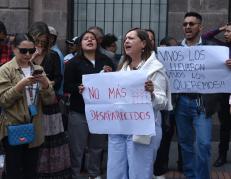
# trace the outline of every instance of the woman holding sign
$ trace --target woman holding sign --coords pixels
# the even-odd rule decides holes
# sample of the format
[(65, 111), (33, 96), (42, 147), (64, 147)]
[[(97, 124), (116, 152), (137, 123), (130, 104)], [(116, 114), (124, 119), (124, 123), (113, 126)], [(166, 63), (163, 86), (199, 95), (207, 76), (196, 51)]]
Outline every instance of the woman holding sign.
[(90, 134), (89, 131), (85, 114), (85, 106), (82, 95), (79, 91), (79, 88), (82, 87), (82, 75), (89, 74), (98, 73), (102, 71), (107, 72), (112, 71), (114, 67), (112, 61), (106, 56), (100, 53), (97, 43), (96, 37), (94, 33), (89, 31), (87, 31), (81, 35), (80, 40), (80, 51), (76, 57), (67, 62), (65, 67), (64, 82), (64, 91), (70, 94), (70, 109), (68, 125), (68, 131), (70, 139), (71, 158), (72, 170), (72, 179), (78, 179), (80, 176), (85, 147), (88, 146), (88, 157), (86, 157), (87, 167), (87, 171), (90, 179), (98, 179), (101, 173), (100, 169), (101, 165), (102, 154), (106, 139), (105, 135)]
[(149, 75), (150, 80), (144, 81), (144, 87), (146, 91), (150, 92), (155, 116), (155, 129), (154, 134), (156, 131), (156, 136), (150, 135), (145, 136), (133, 135), (109, 135), (108, 154), (107, 178), (112, 179), (119, 179), (117, 178), (126, 179), (151, 179), (153, 172), (153, 164), (156, 157), (156, 154), (159, 147), (162, 134), (161, 123), (161, 116), (159, 111), (165, 109), (170, 110), (172, 109), (171, 102), (171, 96), (170, 92), (168, 88), (168, 80), (165, 74), (163, 66), (156, 58), (155, 52), (151, 49), (153, 49), (150, 41), (147, 34), (144, 30), (138, 29), (133, 29), (127, 32), (125, 36), (124, 45), (124, 54), (123, 61), (118, 68), (122, 71), (141, 70), (145, 70)]

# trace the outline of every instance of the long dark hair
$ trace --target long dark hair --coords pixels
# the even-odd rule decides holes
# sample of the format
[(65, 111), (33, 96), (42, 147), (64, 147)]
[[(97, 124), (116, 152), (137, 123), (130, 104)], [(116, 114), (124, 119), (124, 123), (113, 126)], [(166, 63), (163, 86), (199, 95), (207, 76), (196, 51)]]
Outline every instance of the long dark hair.
[[(142, 60), (146, 60), (145, 61), (150, 57), (153, 50), (153, 48), (150, 40), (146, 31), (139, 28), (134, 28), (130, 30), (124, 35), (126, 36), (129, 32), (134, 31), (137, 33), (138, 38), (142, 39), (141, 40), (141, 41), (145, 41), (146, 43), (146, 44), (141, 55)], [(117, 70), (120, 70), (121, 69), (123, 64), (126, 62), (128, 62), (129, 65), (132, 61), (131, 57), (127, 55), (126, 56), (125, 49), (123, 49), (123, 53), (124, 55), (122, 61), (123, 62), (119, 64)]]
[[(144, 29), (147, 33), (150, 32), (151, 33), (153, 37), (154, 45), (153, 49), (155, 52), (156, 53), (157, 53), (156, 40), (155, 32), (151, 29)], [(151, 39), (150, 38), (150, 40), (151, 40)]]
[(0, 32), (1, 32), (5, 35), (7, 35), (7, 31), (5, 25), (1, 20), (0, 22)]

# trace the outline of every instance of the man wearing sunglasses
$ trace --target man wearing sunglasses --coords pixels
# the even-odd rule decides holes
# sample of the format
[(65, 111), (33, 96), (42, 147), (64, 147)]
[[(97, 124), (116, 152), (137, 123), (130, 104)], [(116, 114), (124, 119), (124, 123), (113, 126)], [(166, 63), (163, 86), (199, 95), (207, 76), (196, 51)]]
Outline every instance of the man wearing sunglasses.
[(68, 62), (68, 61), (76, 56), (80, 49), (80, 41), (79, 43), (80, 37), (76, 37), (78, 36), (74, 37), (73, 36), (72, 40), (66, 40), (66, 43), (68, 47), (68, 53), (64, 58), (64, 63)]
[[(220, 109), (218, 113), (218, 115), (220, 123), (220, 141), (218, 149), (219, 155), (213, 165), (216, 167), (220, 167), (224, 165), (227, 161), (227, 151), (229, 150), (229, 146), (231, 127), (231, 119), (229, 105), (229, 95), (231, 94), (225, 93), (219, 95), (221, 96), (219, 103), (220, 103)], [(211, 40), (215, 42), (218, 46), (219, 45), (230, 47), (229, 48), (230, 55), (229, 58), (226, 62), (226, 64), (231, 70), (231, 24), (227, 24), (223, 26), (213, 30), (207, 32), (203, 34), (202, 33), (202, 38), (207, 40)], [(214, 37), (219, 34), (219, 33), (223, 32), (224, 37), (224, 41), (218, 40), (218, 39)]]
[[(216, 95), (195, 93), (179, 93), (178, 96), (175, 114), (179, 142), (182, 150), (183, 167), (183, 171), (186, 178), (195, 179), (210, 179), (210, 168), (211, 146), (211, 138), (212, 126), (211, 115), (216, 112)], [(201, 15), (196, 12), (189, 12), (185, 14), (182, 26), (184, 35), (184, 39), (181, 44), (182, 46), (189, 47), (199, 45), (206, 45), (207, 43), (201, 38), (202, 24), (202, 19)], [(210, 105), (215, 106), (212, 109)]]

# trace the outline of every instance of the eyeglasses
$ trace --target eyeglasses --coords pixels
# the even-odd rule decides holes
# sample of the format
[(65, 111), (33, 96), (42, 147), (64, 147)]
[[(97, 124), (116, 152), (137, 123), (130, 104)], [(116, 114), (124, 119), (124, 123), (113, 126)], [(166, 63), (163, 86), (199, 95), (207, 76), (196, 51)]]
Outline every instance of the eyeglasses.
[(34, 48), (18, 48), (20, 53), (23, 54), (27, 54), (29, 51), (29, 54), (31, 54), (35, 53), (36, 49)]
[(187, 27), (188, 24), (190, 27), (191, 27), (197, 24), (201, 24), (199, 23), (189, 22), (185, 22), (181, 25), (183, 25), (183, 27)]

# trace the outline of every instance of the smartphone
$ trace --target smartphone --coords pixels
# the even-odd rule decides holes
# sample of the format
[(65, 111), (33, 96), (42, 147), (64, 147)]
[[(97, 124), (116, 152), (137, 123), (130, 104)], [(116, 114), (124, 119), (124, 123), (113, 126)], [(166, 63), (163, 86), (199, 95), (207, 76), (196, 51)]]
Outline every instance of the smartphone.
[(37, 69), (33, 71), (32, 76), (38, 75), (43, 73), (43, 70), (41, 69)]

